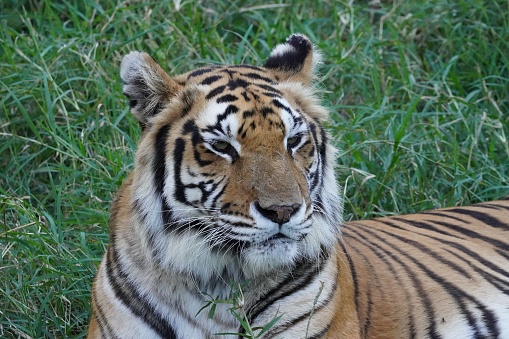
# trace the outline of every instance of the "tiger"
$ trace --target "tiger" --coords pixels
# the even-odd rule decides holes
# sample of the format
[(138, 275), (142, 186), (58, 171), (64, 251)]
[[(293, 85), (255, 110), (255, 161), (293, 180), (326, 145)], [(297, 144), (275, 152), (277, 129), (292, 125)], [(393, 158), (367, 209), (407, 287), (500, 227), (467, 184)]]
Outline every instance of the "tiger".
[(263, 66), (245, 65), (209, 65), (172, 77), (147, 53), (135, 51), (124, 56), (120, 68), (124, 96), (128, 98), (130, 111), (142, 126), (132, 172), (121, 186), (111, 207), (109, 244), (96, 274), (91, 293), (92, 313), (87, 338), (188, 338), (247, 337), (249, 328), (261, 338), (509, 338), (509, 198), (465, 207), (453, 207), (420, 213), (369, 220), (343, 222), (343, 197), (335, 176), (336, 148), (324, 125), (329, 118), (328, 110), (321, 103), (314, 83), (322, 56), (309, 38), (301, 34), (293, 34), (271, 51)]

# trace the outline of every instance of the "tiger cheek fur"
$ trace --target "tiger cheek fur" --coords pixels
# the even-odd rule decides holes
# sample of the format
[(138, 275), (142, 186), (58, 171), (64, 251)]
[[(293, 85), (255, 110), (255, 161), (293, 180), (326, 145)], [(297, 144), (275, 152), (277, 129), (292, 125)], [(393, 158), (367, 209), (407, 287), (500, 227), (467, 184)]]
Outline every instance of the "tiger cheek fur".
[(342, 224), (342, 197), (334, 176), (335, 152), (323, 127), (329, 112), (319, 104), (311, 84), (320, 55), (304, 35), (292, 35), (283, 43), (275, 47), (262, 67), (248, 65), (208, 66), (174, 77), (169, 76), (148, 54), (133, 51), (122, 60), (121, 76), (132, 113), (142, 127), (134, 168), (117, 193), (110, 215), (110, 243), (98, 270), (92, 290), (92, 317), (87, 338), (215, 338), (217, 333), (245, 333), (225, 302), (216, 303), (212, 318), (204, 308), (213, 299), (226, 300), (232, 297), (232, 283), (242, 289), (237, 301), (252, 327), (263, 327), (278, 316), (282, 316), (262, 337), (270, 338), (438, 338), (454, 336), (464, 338), (509, 338), (509, 198), (478, 205)]

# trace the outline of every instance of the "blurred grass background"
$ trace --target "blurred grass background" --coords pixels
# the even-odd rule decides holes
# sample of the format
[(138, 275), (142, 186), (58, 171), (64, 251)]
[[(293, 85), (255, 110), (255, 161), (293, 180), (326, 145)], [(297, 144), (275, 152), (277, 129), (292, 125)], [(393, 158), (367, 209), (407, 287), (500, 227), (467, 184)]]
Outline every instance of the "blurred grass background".
[(509, 4), (508, 0), (352, 1), (333, 0), (313, 1), (227, 1), (3, 0), (0, 4), (0, 204), (0, 336), (4, 338), (83, 337), (89, 317), (90, 284), (107, 242), (108, 209), (113, 195), (131, 168), (139, 130), (129, 113), (127, 100), (122, 96), (118, 63), (131, 50), (147, 50), (171, 74), (178, 74), (209, 63), (247, 63), (261, 65), (273, 47), (294, 32), (306, 33), (323, 52), (325, 61), (317, 87), (332, 116), (328, 127), (339, 149), (337, 175), (345, 194), (345, 220), (361, 219), (485, 201), (509, 194)]

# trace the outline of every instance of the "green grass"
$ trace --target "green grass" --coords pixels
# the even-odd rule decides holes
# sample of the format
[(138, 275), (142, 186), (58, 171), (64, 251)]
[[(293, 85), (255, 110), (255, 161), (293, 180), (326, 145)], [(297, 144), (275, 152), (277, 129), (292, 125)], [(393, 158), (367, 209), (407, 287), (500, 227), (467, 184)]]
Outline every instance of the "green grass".
[(329, 128), (340, 150), (337, 171), (346, 199), (345, 219), (369, 218), (494, 199), (509, 194), (509, 3), (505, 0), (482, 0), (384, 1), (377, 7), (370, 7), (367, 1), (278, 1), (268, 5), (266, 1), (137, 1), (127, 2), (79, 0), (7, 0), (0, 3), (0, 203), (0, 336), (5, 338), (76, 337), (84, 336), (89, 315), (90, 284), (107, 242), (108, 209), (114, 193), (131, 168), (139, 129), (120, 90), (119, 61), (130, 50), (145, 50), (155, 57), (172, 75), (209, 63), (263, 63), (271, 48), (295, 31), (307, 34), (323, 52), (325, 60), (317, 86), (331, 114)]

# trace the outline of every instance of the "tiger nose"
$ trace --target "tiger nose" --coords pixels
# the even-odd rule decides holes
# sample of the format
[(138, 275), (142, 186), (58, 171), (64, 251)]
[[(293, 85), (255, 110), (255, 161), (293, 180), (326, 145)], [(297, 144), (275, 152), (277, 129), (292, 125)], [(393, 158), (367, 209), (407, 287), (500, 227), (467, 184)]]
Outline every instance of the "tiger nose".
[(255, 207), (263, 216), (272, 221), (276, 223), (281, 224), (288, 222), (292, 216), (296, 213), (300, 206), (299, 204), (285, 205), (271, 205), (265, 208), (260, 205), (259, 202), (255, 202)]

